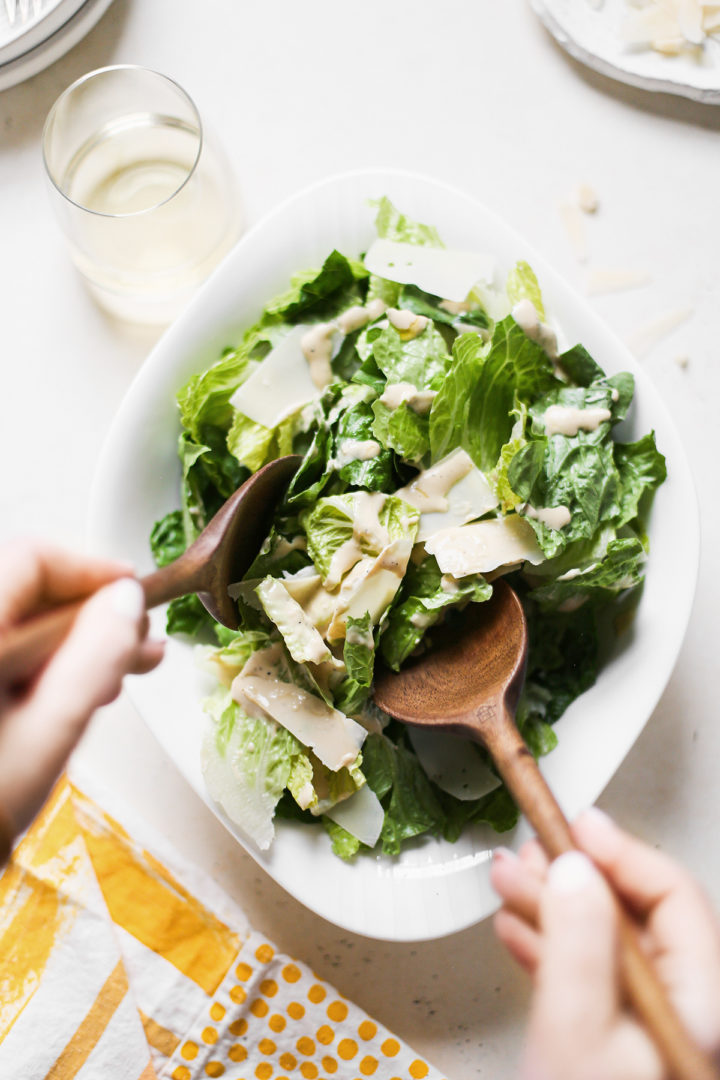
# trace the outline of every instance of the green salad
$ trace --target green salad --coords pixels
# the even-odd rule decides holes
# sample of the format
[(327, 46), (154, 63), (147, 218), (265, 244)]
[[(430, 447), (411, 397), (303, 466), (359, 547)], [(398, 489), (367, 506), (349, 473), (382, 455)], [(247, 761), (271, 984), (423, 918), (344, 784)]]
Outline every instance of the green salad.
[(245, 479), (275, 457), (297, 452), (303, 459), (256, 560), (230, 591), (238, 606), (240, 628), (236, 633), (216, 624), (194, 595), (171, 603), (167, 631), (196, 638), (198, 661), (216, 680), (204, 705), (203, 773), (210, 794), (260, 849), (271, 844), (276, 816), (325, 828), (335, 853), (347, 859), (364, 850), (396, 855), (407, 842), (428, 834), (454, 841), (471, 822), (509, 830), (518, 811), (482, 750), (474, 744), (409, 728), (383, 714), (372, 702), (375, 661), (396, 669), (423, 645), (429, 630), (467, 605), (489, 599), (494, 577), (505, 574), (526, 607), (530, 639), (528, 671), (517, 720), (534, 755), (551, 752), (557, 741), (553, 725), (570, 703), (593, 684), (614, 637), (624, 629), (639, 595), (648, 548), (643, 522), (653, 490), (666, 478), (665, 462), (652, 432), (631, 443), (613, 438), (613, 428), (625, 418), (635, 392), (632, 374), (606, 375), (581, 343), (561, 351), (532, 268), (519, 262), (500, 284), (492, 256), (447, 250), (433, 227), (414, 222), (383, 198), (376, 204), (378, 237), (361, 259), (332, 250), (321, 267), (297, 273), (286, 292), (268, 302), (259, 320), (208, 369), (192, 377), (177, 395), (180, 416), (181, 506), (154, 525), (150, 543), (158, 566), (177, 558)]

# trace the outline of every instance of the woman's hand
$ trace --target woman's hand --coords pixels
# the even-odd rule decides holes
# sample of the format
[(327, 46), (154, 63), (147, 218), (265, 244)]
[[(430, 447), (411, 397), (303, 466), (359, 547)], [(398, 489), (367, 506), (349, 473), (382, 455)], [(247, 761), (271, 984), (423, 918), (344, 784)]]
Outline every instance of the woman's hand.
[(592, 809), (581, 816), (573, 828), (574, 839), (583, 852), (565, 854), (550, 865), (537, 842), (525, 845), (518, 856), (500, 848), (493, 865), (492, 881), (504, 904), (495, 919), (496, 932), (518, 962), (534, 977), (535, 989), (522, 1073), (523, 1080), (665, 1080), (666, 1071), (650, 1038), (625, 1007), (619, 982), (618, 931), (614, 902), (604, 876), (642, 926), (641, 939), (689, 1032), (704, 1049), (716, 1055), (720, 1049), (720, 927), (707, 899), (695, 880), (671, 859), (621, 832), (604, 813)]
[(119, 694), (123, 677), (127, 672), (142, 673), (153, 669), (163, 656), (163, 644), (147, 640), (147, 623), (141, 586), (132, 576), (132, 568), (123, 563), (80, 556), (39, 543), (16, 542), (0, 548), (0, 637), (9, 627), (57, 603), (73, 601), (94, 593), (81, 609), (71, 631), (52, 657), (21, 688), (0, 684), (0, 805), (7, 829), (24, 830), (41, 807), (96, 708), (113, 700)]

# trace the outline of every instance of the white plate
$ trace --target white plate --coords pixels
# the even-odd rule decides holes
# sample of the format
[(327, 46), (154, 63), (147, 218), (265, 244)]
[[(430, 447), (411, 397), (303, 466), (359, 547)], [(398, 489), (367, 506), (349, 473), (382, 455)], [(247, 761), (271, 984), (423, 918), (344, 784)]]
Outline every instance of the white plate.
[(29, 17), (24, 21), (21, 16), (21, 0), (17, 0), (17, 8), (14, 22), (9, 21), (8, 2), (12, 5), (12, 0), (4, 0), (0, 5), (0, 64), (5, 64), (36, 47), (51, 36), (70, 20), (83, 5), (86, 0), (43, 0), (39, 10), (35, 14), (31, 0), (27, 0), (30, 11)]
[(0, 56), (0, 91), (23, 82), (46, 68), (64, 55), (89, 33), (110, 5), (113, 0), (85, 0), (81, 7), (49, 37), (28, 51), (4, 64)]
[(625, 0), (605, 0), (598, 9), (587, 0), (530, 0), (533, 8), (560, 45), (577, 60), (606, 76), (646, 90), (665, 92), (683, 96), (708, 104), (720, 104), (720, 42), (715, 39), (707, 39), (698, 59), (690, 53), (677, 56), (666, 56), (652, 49), (634, 50), (625, 45), (621, 33), (622, 24), (630, 8)]
[[(334, 177), (284, 203), (246, 234), (160, 341), (132, 384), (112, 427), (100, 461), (91, 501), (91, 535), (96, 549), (132, 559), (141, 571), (152, 569), (147, 538), (153, 522), (178, 504), (177, 418), (175, 392), (191, 374), (208, 365), (258, 317), (264, 302), (285, 288), (292, 272), (321, 263), (333, 247), (357, 257), (375, 235), (368, 199), (387, 194), (398, 207), (419, 220), (436, 225), (447, 245), (496, 254), (502, 275), (519, 259), (528, 259), (538, 273), (547, 308), (571, 341), (582, 341), (608, 372), (630, 369), (637, 377), (637, 401), (626, 435), (655, 429), (671, 475), (656, 497), (651, 530), (653, 547), (644, 595), (633, 631), (598, 681), (558, 722), (559, 748), (543, 761), (543, 769), (566, 812), (571, 816), (595, 800), (621, 762), (657, 704), (676, 659), (689, 617), (698, 564), (697, 504), (682, 446), (657, 392), (627, 350), (594, 313), (519, 236), (493, 214), (465, 194), (433, 180), (402, 172), (375, 170)], [(496, 907), (487, 872), (498, 835), (482, 827), (468, 831), (456, 844), (422, 839), (398, 858), (362, 857), (349, 866), (332, 855), (325, 831), (280, 821), (271, 851), (260, 854), (207, 798), (199, 765), (204, 677), (195, 669), (189, 645), (171, 639), (165, 663), (150, 676), (128, 679), (128, 690), (141, 715), (192, 787), (275, 880), (319, 915), (348, 930), (389, 941), (438, 938), (479, 921)], [(519, 845), (528, 832), (523, 826), (501, 842)], [(153, 613), (156, 632), (164, 626), (163, 612)]]

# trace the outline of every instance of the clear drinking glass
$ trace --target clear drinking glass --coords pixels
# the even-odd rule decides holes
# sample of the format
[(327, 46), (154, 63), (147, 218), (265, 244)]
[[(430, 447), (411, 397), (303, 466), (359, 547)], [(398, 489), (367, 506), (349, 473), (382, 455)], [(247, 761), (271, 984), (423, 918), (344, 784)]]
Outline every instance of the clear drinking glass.
[(224, 153), (203, 126), (194, 102), (176, 82), (161, 74), (138, 66), (123, 65), (103, 68), (83, 76), (62, 93), (49, 112), (43, 132), (43, 155), (54, 206), (70, 245), (73, 260), (99, 303), (115, 317), (139, 323), (166, 324), (180, 311), (200, 283), (234, 243), (241, 229), (241, 214), (236, 182)]

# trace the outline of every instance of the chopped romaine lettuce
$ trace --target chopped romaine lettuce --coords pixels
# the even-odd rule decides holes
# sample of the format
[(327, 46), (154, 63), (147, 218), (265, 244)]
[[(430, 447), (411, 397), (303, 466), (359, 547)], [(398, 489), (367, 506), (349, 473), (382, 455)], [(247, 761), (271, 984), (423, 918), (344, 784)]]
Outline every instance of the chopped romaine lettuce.
[[(466, 604), (488, 600), (494, 586), (479, 571), (508, 574), (527, 612), (530, 645), (527, 675), (517, 720), (535, 757), (552, 751), (557, 739), (553, 725), (572, 701), (594, 683), (601, 661), (600, 636), (624, 619), (639, 595), (648, 553), (643, 516), (667, 469), (652, 432), (629, 444), (615, 440), (614, 428), (628, 413), (635, 387), (629, 374), (608, 376), (580, 343), (557, 356), (539, 283), (529, 264), (519, 261), (502, 287), (482, 276), (465, 298), (436, 296), (420, 287), (370, 275), (359, 258), (333, 250), (320, 268), (298, 272), (282, 295), (269, 300), (255, 325), (210, 368), (192, 377), (179, 392), (180, 505), (155, 524), (149, 543), (158, 566), (178, 557), (245, 478), (279, 455), (299, 453), (303, 460), (275, 514), (270, 533), (244, 579), (232, 585), (241, 628), (233, 632), (215, 623), (195, 595), (171, 602), (167, 630), (220, 643), (199, 649), (199, 662), (219, 683), (206, 704), (209, 720), (202, 756), (208, 791), (261, 848), (272, 840), (274, 815), (324, 824), (336, 853), (347, 860), (372, 847), (395, 855), (406, 841), (427, 834), (454, 841), (469, 823), (487, 823), (500, 832), (513, 827), (519, 815), (511, 797), (488, 769), (472, 794), (423, 766), (403, 726), (384, 715), (371, 702), (376, 653), (395, 671), (426, 642), (426, 632)], [(377, 236), (401, 245), (444, 246), (435, 228), (407, 218), (387, 198), (377, 201)], [(303, 366), (305, 325), (319, 323), (331, 344), (331, 383), (319, 391)], [(260, 380), (263, 359), (285, 349), (292, 351), (293, 390), (277, 395)], [(403, 250), (413, 273), (440, 261)], [(377, 269), (395, 257), (386, 244), (375, 247)]]

